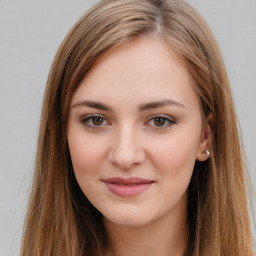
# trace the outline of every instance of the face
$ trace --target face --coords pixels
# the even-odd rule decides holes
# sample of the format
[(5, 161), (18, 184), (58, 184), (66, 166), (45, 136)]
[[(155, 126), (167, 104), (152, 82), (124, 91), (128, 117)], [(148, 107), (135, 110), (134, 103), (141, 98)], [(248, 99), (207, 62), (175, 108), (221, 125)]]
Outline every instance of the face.
[(198, 96), (193, 88), (193, 81), (177, 56), (171, 51), (170, 46), (159, 40), (145, 38), (137, 40), (110, 52), (99, 61), (81, 83), (72, 97), (68, 127), (68, 142), (75, 175), (80, 187), (87, 198), (103, 215), (105, 219), (118, 225), (133, 226), (146, 225), (156, 220), (173, 217), (186, 214), (187, 190), (191, 177), (196, 159), (201, 161), (206, 160), (202, 155), (203, 150), (207, 149), (208, 125), (203, 123)]

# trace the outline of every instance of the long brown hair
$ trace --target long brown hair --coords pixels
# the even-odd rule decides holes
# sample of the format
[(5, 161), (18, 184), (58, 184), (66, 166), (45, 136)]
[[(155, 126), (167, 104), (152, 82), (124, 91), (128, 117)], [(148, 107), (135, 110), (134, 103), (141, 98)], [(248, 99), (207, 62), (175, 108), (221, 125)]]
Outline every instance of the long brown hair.
[(73, 173), (66, 136), (69, 111), (71, 97), (81, 81), (98, 59), (108, 51), (139, 37), (153, 35), (165, 40), (180, 57), (193, 78), (196, 90), (200, 98), (204, 117), (212, 112), (213, 118), (212, 130), (214, 138), (210, 158), (207, 162), (196, 162), (194, 172), (189, 186), (187, 211), (190, 234), (189, 242), (185, 254), (192, 256), (236, 256), (240, 255), (247, 256), (252, 255), (252, 242), (246, 185), (250, 184), (243, 153), (230, 87), (222, 57), (214, 37), (202, 17), (190, 6), (182, 0), (104, 0), (99, 3), (80, 19), (65, 38), (56, 55), (49, 75), (43, 104), (33, 185), (25, 222), (21, 252), (21, 256), (54, 256), (103, 255), (107, 242), (107, 238), (100, 214), (91, 204), (80, 190)]

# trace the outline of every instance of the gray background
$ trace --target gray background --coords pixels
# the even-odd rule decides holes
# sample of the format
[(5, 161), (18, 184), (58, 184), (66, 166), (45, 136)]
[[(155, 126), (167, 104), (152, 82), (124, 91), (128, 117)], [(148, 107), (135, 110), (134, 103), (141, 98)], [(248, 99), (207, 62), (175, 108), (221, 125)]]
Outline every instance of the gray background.
[[(31, 1), (33, 0), (0, 0), (0, 133), (0, 256), (18, 255), (24, 215), (29, 186), (33, 170), (36, 141), (38, 130), (41, 104), (47, 76), (54, 56), (59, 45), (68, 31), (81, 15), (96, 1), (90, 0), (75, 0), (71, 1), (57, 0)], [(256, 184), (256, 120), (255, 116), (256, 106), (256, 14), (256, 0), (188, 0), (192, 5), (202, 14), (212, 29), (220, 45), (226, 64), (235, 99), (249, 161), (249, 167), (254, 185)]]

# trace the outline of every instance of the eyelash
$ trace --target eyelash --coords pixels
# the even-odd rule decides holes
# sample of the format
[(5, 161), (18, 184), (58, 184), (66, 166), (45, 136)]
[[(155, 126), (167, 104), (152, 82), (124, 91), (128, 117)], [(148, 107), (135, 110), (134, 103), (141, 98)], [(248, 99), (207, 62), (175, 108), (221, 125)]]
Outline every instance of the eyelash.
[[(147, 124), (151, 122), (154, 122), (154, 124), (152, 124), (153, 127), (157, 129), (163, 129), (168, 127), (174, 124), (176, 124), (176, 121), (172, 118), (170, 116), (161, 114), (157, 114), (150, 117), (146, 123)], [(98, 114), (94, 114), (92, 115), (88, 115), (82, 118), (81, 117), (81, 122), (86, 126), (93, 129), (101, 128), (103, 126), (107, 124), (105, 123), (109, 123), (104, 116)], [(93, 124), (93, 118), (100, 118), (102, 122), (101, 124), (97, 125)], [(164, 124), (159, 126), (155, 124), (156, 119), (162, 119), (163, 122), (164, 120)]]
[(104, 116), (98, 114), (94, 114), (92, 115), (88, 115), (82, 118), (81, 121), (84, 125), (90, 128), (95, 129), (102, 127), (105, 124), (96, 125), (92, 123), (94, 117), (96, 120), (96, 118), (100, 118), (103, 122), (104, 123), (108, 122)]
[(174, 119), (167, 115), (162, 114), (159, 114), (151, 116), (147, 122), (148, 123), (152, 121), (155, 122), (157, 118), (158, 119), (162, 119), (164, 121), (164, 125), (158, 126), (154, 124), (155, 125), (151, 125), (158, 129), (163, 129), (168, 127), (174, 124), (176, 124), (176, 121)]

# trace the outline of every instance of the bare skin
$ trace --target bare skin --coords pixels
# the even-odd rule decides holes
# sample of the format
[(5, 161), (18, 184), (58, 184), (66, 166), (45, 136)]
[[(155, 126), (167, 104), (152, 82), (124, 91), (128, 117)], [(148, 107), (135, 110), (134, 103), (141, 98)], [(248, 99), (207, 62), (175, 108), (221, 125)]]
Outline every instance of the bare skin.
[(188, 228), (186, 220), (186, 214), (184, 214), (186, 206), (186, 200), (184, 200), (184, 204), (179, 211), (180, 213), (179, 218), (168, 218), (157, 220), (149, 225), (142, 227), (125, 227), (116, 225), (105, 218), (105, 225), (108, 232), (110, 243), (106, 256), (131, 256), (129, 255), (138, 256), (154, 256), (158, 255), (165, 256), (182, 256), (186, 248), (187, 243), (188, 239)]
[(205, 161), (208, 157), (202, 153), (211, 145), (210, 117), (203, 118), (199, 98), (194, 89), (192, 79), (180, 60), (171, 50), (169, 45), (158, 39), (148, 38), (141, 38), (109, 53), (99, 61), (81, 83), (72, 97), (70, 115), (68, 126), (68, 142), (75, 175), (79, 185), (85, 195), (94, 206), (102, 213), (109, 240), (108, 255), (115, 256), (182, 256), (186, 247), (188, 239), (188, 231), (186, 210), (188, 186), (193, 172), (195, 161)]

